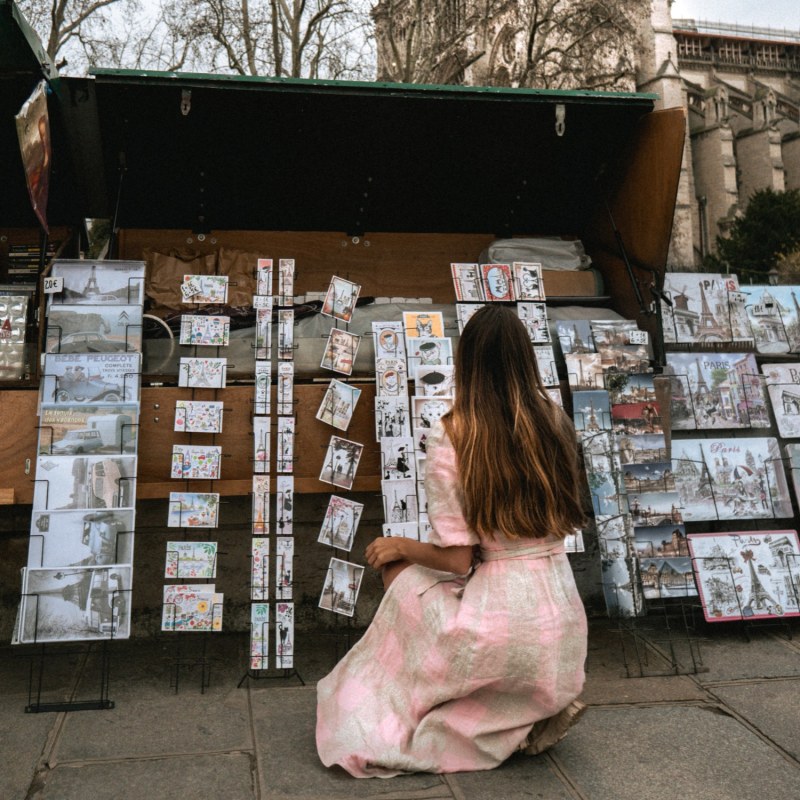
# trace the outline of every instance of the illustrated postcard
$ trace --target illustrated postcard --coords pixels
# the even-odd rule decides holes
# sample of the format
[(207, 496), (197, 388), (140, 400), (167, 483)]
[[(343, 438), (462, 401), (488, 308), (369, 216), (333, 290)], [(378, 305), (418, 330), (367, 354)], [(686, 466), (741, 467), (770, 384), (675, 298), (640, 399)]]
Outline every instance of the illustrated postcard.
[(193, 631), (197, 632), (210, 631), (219, 632), (222, 628), (224, 594), (216, 592), (214, 584), (173, 584), (164, 586), (163, 593), (162, 622), (162, 631)]
[(167, 541), (166, 546), (166, 560), (164, 577), (174, 579), (208, 579), (216, 577), (217, 559), (217, 542), (211, 542)]
[(276, 522), (278, 535), (292, 535), (293, 531), (293, 510), (294, 478), (290, 475), (278, 475), (276, 478)]
[(332, 379), (323, 397), (316, 415), (316, 419), (341, 430), (346, 431), (349, 425), (362, 390), (338, 380)]
[(483, 300), (483, 294), (480, 267), (477, 263), (451, 263), (451, 272), (453, 281), (456, 300), (458, 302), (479, 302)]
[(253, 537), (251, 541), (251, 600), (269, 600), (269, 562), (270, 542), (268, 537)]
[(385, 437), (411, 436), (410, 411), (409, 401), (407, 397), (376, 397), (375, 404), (376, 442)]
[(419, 505), (417, 491), (417, 481), (410, 479), (401, 480), (381, 480), (384, 508), (385, 521), (392, 523), (419, 522)]
[(419, 525), (414, 521), (409, 523), (384, 523), (382, 526), (382, 534), (386, 537), (396, 537), (407, 538), (418, 541), (420, 538)]
[(401, 359), (405, 361), (406, 353), (403, 323), (399, 321), (380, 321), (371, 323), (374, 342), (374, 349), (376, 364), (379, 359)]
[(283, 473), (288, 473), (293, 472), (294, 466), (295, 419), (292, 415), (291, 416), (278, 417), (277, 434), (277, 452), (276, 471)]
[(254, 415), (269, 415), (271, 412), (271, 361), (267, 360), (256, 360), (254, 363), (255, 367), (254, 376), (255, 387), (254, 410)]
[(294, 309), (280, 309), (278, 312), (278, 360), (292, 360), (294, 356)]
[(210, 346), (225, 346), (229, 345), (230, 317), (224, 316), (182, 315), (179, 343), (183, 345)]
[(260, 296), (271, 296), (273, 293), (273, 260), (266, 258), (259, 258), (257, 261), (256, 274), (256, 294)]
[(220, 478), (221, 455), (221, 446), (203, 445), (185, 445), (175, 444), (173, 448), (171, 477), (181, 479), (205, 479), (214, 480)]
[(332, 558), (329, 565), (319, 604), (320, 608), (350, 617), (354, 615), (357, 600), (365, 568), (359, 565), (336, 558)]
[(174, 431), (209, 433), (218, 433), (222, 432), (223, 414), (223, 403), (219, 401), (202, 401), (176, 400)]
[(416, 479), (415, 454), (413, 437), (392, 437), (380, 439), (381, 457), (381, 471), (383, 480)]
[(800, 294), (800, 286), (759, 286), (748, 288), (748, 301), (746, 308), (751, 329), (755, 342), (756, 349), (759, 353), (770, 354), (795, 353), (800, 352), (800, 309), (798, 305)]
[(273, 316), (272, 305), (272, 298), (270, 297), (256, 309), (255, 339), (254, 344), (255, 351), (254, 355), (256, 360), (267, 360), (270, 358), (272, 343), (272, 320)]
[(122, 405), (65, 405), (43, 406), (40, 411), (38, 452), (42, 455), (117, 454), (135, 453), (138, 435), (138, 404)]
[(293, 572), (294, 538), (278, 536), (276, 541), (275, 584), (275, 594), (277, 600), (291, 600), (293, 588)]
[(363, 445), (337, 436), (332, 436), (330, 440), (321, 471), (319, 480), (348, 490), (352, 489), (358, 465), (363, 449)]
[(255, 474), (252, 479), (252, 536), (261, 536), (265, 535), (269, 532), (270, 510), (270, 476)]
[(317, 542), (350, 552), (365, 505), (335, 495), (331, 495)]
[(511, 264), (480, 264), (484, 300), (490, 302), (511, 301), (515, 300), (513, 275)]
[(531, 343), (535, 345), (549, 343), (551, 340), (550, 333), (547, 321), (546, 306), (544, 303), (525, 302), (517, 303), (517, 312), (520, 319), (523, 323), (528, 333)]
[(43, 358), (42, 377), (40, 395), (42, 404), (63, 403), (117, 403), (138, 401), (141, 369), (141, 355), (137, 353), (76, 353), (67, 355), (61, 354), (46, 354)]
[(376, 394), (380, 396), (395, 397), (405, 397), (408, 393), (408, 378), (405, 358), (381, 358), (376, 360)]
[(60, 259), (53, 262), (50, 276), (54, 278), (63, 278), (63, 289), (61, 293), (51, 296), (51, 304), (142, 305), (144, 298), (145, 274), (145, 263), (141, 261), (101, 261)]
[(184, 275), (181, 287), (181, 295), (184, 303), (201, 304), (212, 304), (221, 305), (227, 302), (229, 276), (219, 275)]
[(179, 387), (196, 388), (226, 388), (226, 376), (227, 358), (182, 357), (179, 362), (178, 383)]
[(49, 353), (113, 353), (142, 352), (142, 305), (76, 305), (58, 304), (49, 307), (45, 350)]
[(281, 258), (278, 265), (278, 293), (276, 299), (277, 305), (285, 307), (293, 306), (294, 302), (294, 288), (295, 266), (295, 259)]
[(443, 316), (442, 312), (428, 311), (409, 311), (403, 313), (403, 327), (406, 339), (420, 338), (442, 338), (446, 337)]
[(219, 493), (170, 492), (168, 517), (167, 526), (182, 528), (216, 528), (218, 523)]
[(38, 456), (34, 486), (33, 509), (37, 510), (129, 508), (133, 506), (135, 495), (136, 455), (106, 456), (101, 455), (53, 457), (49, 456)]
[(429, 397), (453, 397), (455, 388), (455, 367), (451, 365), (444, 365), (440, 366), (418, 366), (415, 381), (415, 395)]
[(253, 472), (259, 474), (269, 473), (271, 460), (271, 442), (270, 438), (271, 430), (271, 418), (267, 416), (258, 416), (252, 418), (253, 430)]
[(294, 380), (295, 370), (293, 362), (279, 362), (277, 370), (277, 411), (278, 415), (290, 415), (293, 413), (294, 401)]
[(546, 299), (544, 284), (542, 278), (542, 264), (533, 262), (512, 262), (512, 269), (517, 300), (521, 301), (542, 302)]
[(329, 334), (320, 367), (347, 375), (352, 374), (353, 368), (361, 337), (340, 329), (332, 328)]
[(800, 438), (800, 363), (772, 364), (761, 364), (765, 379), (779, 435), (784, 438)]
[(410, 377), (416, 378), (416, 369), (421, 366), (437, 366), (453, 364), (452, 339), (445, 337), (415, 337), (407, 340), (407, 359)]
[(472, 316), (485, 304), (482, 303), (478, 304), (456, 303), (456, 315), (459, 332), (459, 334), (463, 333), (464, 327)]
[(663, 294), (671, 301), (671, 305), (661, 299), (663, 335), (665, 343), (709, 343), (730, 342), (734, 339), (731, 323), (730, 294), (739, 292), (738, 278), (734, 275), (687, 272), (665, 272)]
[(360, 285), (340, 277), (333, 276), (329, 285), (320, 313), (340, 320), (346, 323), (351, 321), (361, 289)]
[(800, 503), (800, 444), (794, 443), (785, 444), (785, 451), (795, 493), (795, 497)]
[(414, 396), (412, 400), (413, 426), (416, 428), (420, 427), (429, 429), (433, 427), (435, 423), (453, 408), (453, 402), (452, 398), (440, 397), (418, 397)]
[(268, 603), (262, 602), (251, 603), (251, 614), (250, 623), (251, 627), (250, 640), (250, 669), (257, 670), (265, 670), (269, 668), (269, 617), (270, 607)]
[(292, 668), (294, 664), (294, 604), (287, 602), (277, 602), (276, 609), (275, 648), (276, 648), (275, 667), (279, 669), (285, 669)]
[[(544, 386), (557, 386), (559, 382), (557, 373), (555, 357), (552, 345), (534, 345), (533, 349), (540, 378)], [(600, 388), (595, 386), (589, 387), (583, 388)]]

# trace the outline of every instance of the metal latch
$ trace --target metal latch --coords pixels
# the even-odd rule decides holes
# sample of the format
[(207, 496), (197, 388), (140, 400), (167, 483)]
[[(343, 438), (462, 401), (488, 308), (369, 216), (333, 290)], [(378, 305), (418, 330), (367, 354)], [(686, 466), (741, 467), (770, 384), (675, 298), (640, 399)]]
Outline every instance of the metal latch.
[(557, 136), (562, 137), (565, 131), (565, 117), (566, 109), (565, 104), (556, 104), (555, 111), (556, 122), (555, 125), (555, 129)]

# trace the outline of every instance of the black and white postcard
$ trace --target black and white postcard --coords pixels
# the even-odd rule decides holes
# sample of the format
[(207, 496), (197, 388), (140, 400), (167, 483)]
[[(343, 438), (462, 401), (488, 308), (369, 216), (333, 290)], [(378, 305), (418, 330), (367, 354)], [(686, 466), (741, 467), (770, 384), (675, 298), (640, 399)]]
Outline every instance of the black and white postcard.
[(45, 455), (117, 454), (135, 453), (139, 431), (138, 420), (139, 404), (117, 405), (64, 405), (43, 406), (40, 411), (38, 454)]
[(535, 345), (549, 343), (551, 338), (547, 320), (546, 307), (544, 303), (525, 302), (517, 303), (517, 312), (520, 319), (523, 323), (528, 333), (531, 343)]
[(142, 305), (120, 305), (58, 304), (49, 307), (45, 348), (46, 352), (66, 354), (79, 353), (113, 353), (142, 352)]
[(380, 439), (381, 457), (381, 472), (384, 480), (416, 479), (416, 463), (413, 437), (392, 437)]
[(280, 309), (278, 312), (278, 359), (283, 361), (292, 360), (294, 357), (294, 309)]
[(419, 522), (419, 506), (417, 492), (417, 482), (413, 479), (403, 479), (401, 480), (381, 480), (384, 508), (385, 521), (392, 523)]
[(293, 569), (294, 547), (294, 536), (278, 536), (276, 540), (275, 565), (275, 595), (277, 600), (293, 600)]
[(363, 445), (337, 436), (332, 436), (329, 443), (320, 474), (319, 480), (339, 487), (348, 490), (352, 489), (358, 465), (363, 449)]
[(60, 259), (53, 262), (50, 278), (63, 278), (63, 289), (60, 293), (51, 295), (50, 305), (69, 304), (114, 305), (142, 305), (144, 298), (145, 274), (145, 263), (141, 261), (101, 261)]
[(517, 300), (521, 301), (542, 302), (546, 299), (544, 284), (542, 278), (542, 264), (532, 262), (512, 262), (512, 269)]
[(359, 565), (336, 558), (332, 558), (329, 565), (319, 604), (321, 608), (350, 617), (354, 615), (355, 608), (365, 568)]
[(455, 389), (455, 367), (451, 365), (443, 365), (441, 366), (421, 366), (417, 367), (414, 391), (416, 396), (453, 398)]
[(280, 669), (288, 669), (293, 667), (294, 663), (294, 604), (290, 602), (278, 602), (276, 606), (275, 649), (275, 668)]
[(294, 489), (294, 477), (290, 475), (278, 475), (276, 478), (276, 491), (275, 495), (276, 503), (276, 526), (278, 535), (293, 535), (293, 527)]
[(33, 501), (33, 510), (128, 508), (133, 506), (135, 494), (136, 456), (51, 456), (38, 456)]
[(480, 267), (478, 263), (451, 263), (451, 272), (453, 281), (456, 300), (458, 302), (480, 302), (484, 299)]
[(375, 404), (376, 442), (385, 437), (411, 436), (411, 415), (408, 397), (376, 397)]
[(59, 354), (49, 353), (43, 356), (42, 377), (40, 395), (42, 405), (54, 403), (118, 403), (138, 401), (141, 369), (141, 355), (137, 353), (89, 353)]
[(276, 402), (278, 415), (292, 415), (294, 408), (294, 378), (295, 372), (294, 363), (289, 361), (279, 362), (277, 370), (277, 393)]

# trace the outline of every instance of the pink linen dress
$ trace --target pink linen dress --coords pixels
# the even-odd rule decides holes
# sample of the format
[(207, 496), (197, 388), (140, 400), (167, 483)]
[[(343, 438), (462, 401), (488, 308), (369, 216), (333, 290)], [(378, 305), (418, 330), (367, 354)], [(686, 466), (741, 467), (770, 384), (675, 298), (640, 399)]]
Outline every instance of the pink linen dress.
[(432, 543), (442, 546), (481, 544), (481, 562), (467, 579), (413, 564), (401, 572), (388, 589), (366, 634), (319, 684), (316, 738), (319, 756), (326, 767), (337, 763), (355, 777), (390, 777), (409, 772), (441, 773), (492, 769), (509, 757), (522, 744), (534, 723), (557, 713), (579, 695), (583, 687), (587, 632), (586, 617), (562, 543), (557, 539), (482, 540), (466, 526), (459, 499), (455, 450), (439, 422), (428, 437), (425, 481)]

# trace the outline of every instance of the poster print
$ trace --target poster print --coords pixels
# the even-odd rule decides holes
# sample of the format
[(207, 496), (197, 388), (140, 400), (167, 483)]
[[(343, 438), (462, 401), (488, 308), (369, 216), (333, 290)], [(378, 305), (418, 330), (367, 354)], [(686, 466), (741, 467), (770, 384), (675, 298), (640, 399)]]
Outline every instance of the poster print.
[(406, 355), (404, 329), (401, 321), (380, 321), (371, 323), (374, 342), (375, 364), (381, 359), (401, 359), (405, 361)]
[(220, 275), (184, 275), (181, 287), (181, 295), (184, 303), (201, 304), (211, 304), (222, 305), (227, 302), (228, 290), (228, 276)]
[(138, 433), (138, 405), (65, 405), (43, 406), (40, 410), (38, 453), (43, 455), (117, 454), (135, 453)]
[(557, 386), (559, 382), (557, 373), (555, 357), (553, 349), (551, 345), (534, 345), (533, 349), (539, 375), (544, 387)]
[(407, 312), (403, 312), (403, 328), (406, 339), (421, 338), (445, 338), (445, 334), (444, 321), (442, 312), (426, 311), (411, 311)]
[(545, 344), (551, 341), (550, 333), (547, 321), (546, 307), (545, 303), (522, 302), (517, 304), (517, 312), (520, 319), (525, 327), (532, 344)]
[(278, 535), (292, 535), (293, 531), (293, 512), (294, 480), (293, 476), (279, 475), (276, 479), (276, 523)]
[(381, 472), (384, 480), (416, 479), (414, 440), (410, 437), (392, 437), (380, 439), (381, 457)]
[(256, 274), (256, 294), (262, 296), (271, 296), (273, 293), (273, 260), (266, 258), (259, 258), (257, 261)]
[(507, 264), (480, 264), (481, 276), (484, 298), (488, 302), (514, 301), (515, 297), (514, 292), (514, 285), (511, 266)]
[(281, 600), (292, 600), (293, 575), (294, 537), (276, 537), (275, 592), (276, 599)]
[(256, 309), (255, 338), (254, 346), (255, 350), (254, 356), (256, 360), (267, 360), (270, 358), (272, 343), (272, 298), (268, 296)]
[(294, 662), (294, 603), (278, 602), (276, 606), (276, 617), (275, 642), (276, 650), (275, 667), (281, 669), (293, 668)]
[(752, 353), (673, 353), (666, 353), (667, 366), (666, 374), (670, 375), (671, 393), (670, 410), (673, 430), (697, 429), (765, 428), (770, 425), (763, 380), (759, 372), (755, 357)]
[(265, 670), (269, 668), (269, 621), (270, 607), (268, 603), (259, 602), (251, 604), (251, 614), (250, 623), (251, 627), (250, 640), (250, 669), (257, 670)]
[(408, 380), (406, 362), (405, 358), (381, 358), (376, 360), (375, 366), (376, 370), (376, 394), (380, 396), (395, 397), (407, 396), (408, 392)]
[(277, 305), (285, 307), (293, 306), (294, 302), (295, 259), (281, 258), (278, 264), (278, 291), (276, 299)]
[(340, 320), (346, 323), (350, 323), (361, 288), (360, 285), (336, 276), (331, 279), (320, 313)]
[(332, 328), (329, 334), (322, 360), (320, 364), (321, 368), (327, 369), (347, 375), (352, 374), (353, 368), (361, 337), (340, 329)]
[(174, 431), (202, 433), (222, 433), (223, 413), (223, 403), (219, 401), (202, 401), (176, 400)]
[(135, 513), (133, 509), (99, 509), (92, 511), (45, 511), (32, 513), (27, 567), (33, 569), (47, 567), (99, 566), (114, 564), (133, 564), (134, 522)]
[(414, 392), (416, 396), (453, 398), (455, 390), (455, 367), (451, 365), (443, 365), (441, 366), (421, 366), (417, 367)]
[(451, 273), (453, 281), (456, 300), (458, 302), (480, 302), (484, 299), (483, 294), (481, 273), (479, 264), (475, 263), (451, 263)]
[(224, 594), (216, 592), (214, 584), (175, 584), (163, 586), (162, 625), (161, 630), (166, 632), (189, 631), (203, 632), (208, 631), (219, 632), (222, 628)]
[(435, 423), (453, 408), (453, 402), (452, 398), (440, 397), (418, 397), (414, 396), (412, 400), (413, 423), (415, 428), (420, 427), (429, 429), (433, 427)]
[(542, 264), (533, 262), (512, 262), (512, 269), (517, 300), (525, 302), (544, 302), (546, 298), (544, 284), (542, 278)]
[(661, 300), (662, 322), (665, 343), (708, 343), (729, 342), (733, 340), (729, 299), (730, 292), (739, 292), (738, 278), (734, 275), (725, 275), (708, 273), (666, 272), (664, 276), (663, 295), (671, 300), (671, 305)]
[(269, 415), (271, 411), (271, 361), (265, 360), (255, 360), (254, 381), (255, 385), (254, 412), (255, 415)]
[(208, 316), (183, 314), (181, 320), (179, 343), (183, 345), (208, 346), (225, 346), (229, 345), (230, 320), (229, 316)]
[(450, 338), (426, 337), (415, 337), (407, 340), (407, 363), (410, 377), (416, 378), (416, 369), (421, 366), (440, 366), (453, 364), (452, 342)]
[(332, 436), (330, 440), (321, 471), (319, 480), (348, 490), (352, 489), (358, 465), (363, 449), (363, 445), (337, 436)]
[(317, 541), (335, 548), (350, 552), (363, 511), (364, 505), (336, 495), (332, 495), (329, 501)]
[(294, 356), (294, 309), (280, 309), (278, 312), (278, 359), (283, 360), (291, 360)]
[(277, 370), (277, 411), (278, 415), (292, 415), (294, 406), (294, 380), (295, 370), (293, 362), (279, 362)]
[(419, 505), (417, 491), (417, 482), (412, 479), (403, 479), (399, 480), (381, 480), (385, 521), (392, 523), (419, 522)]
[(484, 304), (476, 304), (456, 303), (456, 315), (459, 332), (459, 334), (462, 334), (465, 326), (469, 320)]
[(251, 541), (251, 600), (269, 600), (269, 561), (270, 543), (268, 537), (254, 537)]
[(694, 533), (687, 536), (706, 621), (715, 622), (748, 619), (752, 620), (800, 615), (798, 587), (800, 579), (800, 546), (796, 530), (774, 530), (715, 533)]
[(22, 597), (20, 612), (20, 643), (38, 643), (128, 638), (130, 634), (131, 603), (130, 598), (132, 571), (131, 565), (116, 564), (107, 566), (71, 567), (29, 569), (23, 570)]
[(800, 363), (787, 363), (785, 364), (762, 364), (761, 368), (765, 377), (766, 386), (779, 434), (784, 438), (800, 438)]
[(166, 546), (166, 559), (164, 577), (174, 579), (208, 579), (216, 577), (217, 557), (217, 542), (167, 541)]
[(218, 523), (219, 493), (170, 492), (167, 527), (190, 528), (216, 528)]
[(271, 454), (271, 442), (270, 438), (271, 428), (271, 418), (263, 416), (252, 417), (253, 431), (253, 472), (257, 474), (263, 474), (270, 472)]
[(278, 417), (277, 442), (277, 459), (276, 468), (278, 472), (286, 473), (293, 472), (294, 460), (295, 417)]
[(341, 430), (346, 431), (349, 426), (357, 403), (361, 393), (360, 389), (335, 379), (332, 379), (324, 394), (316, 415), (316, 419)]
[(136, 455), (115, 456), (90, 455), (86, 456), (39, 456), (37, 460), (36, 477), (34, 485), (33, 510), (128, 508), (133, 506), (135, 494)]
[(141, 367), (141, 355), (137, 353), (79, 353), (66, 355), (49, 353), (43, 356), (42, 377), (40, 395), (42, 405), (57, 403), (117, 403), (138, 401)]
[(141, 261), (102, 261), (59, 259), (53, 262), (50, 276), (54, 278), (63, 277), (63, 291), (59, 294), (50, 296), (51, 305), (65, 304), (128, 305), (142, 305), (144, 298), (145, 274), (145, 263)]
[(178, 386), (189, 388), (226, 388), (226, 376), (227, 358), (182, 357), (179, 362), (178, 379)]
[(364, 570), (362, 566), (336, 558), (331, 558), (320, 600), (319, 607), (345, 616), (353, 617), (361, 584), (363, 578)]
[(409, 401), (407, 397), (376, 397), (375, 404), (376, 442), (385, 437), (411, 436), (411, 418)]
[(113, 353), (142, 352), (142, 305), (118, 305), (58, 304), (49, 307), (45, 348), (46, 352), (66, 354), (77, 353)]
[(800, 286), (750, 286), (748, 290), (748, 302), (746, 306), (749, 321), (757, 352), (767, 354), (800, 353), (800, 312), (798, 304), (800, 297)]
[(177, 445), (173, 445), (172, 458), (171, 477), (179, 479), (203, 479), (214, 480), (219, 479), (222, 453), (220, 446), (204, 445)]
[(256, 536), (265, 535), (269, 532), (270, 510), (270, 479), (269, 475), (261, 475), (255, 474), (252, 480), (252, 535)]

